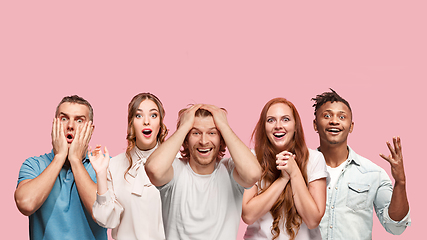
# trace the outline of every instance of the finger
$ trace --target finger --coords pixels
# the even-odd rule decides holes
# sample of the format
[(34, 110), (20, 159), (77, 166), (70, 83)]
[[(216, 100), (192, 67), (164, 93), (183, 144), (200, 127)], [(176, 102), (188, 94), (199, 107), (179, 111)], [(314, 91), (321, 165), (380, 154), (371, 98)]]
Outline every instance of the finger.
[(92, 133), (93, 127), (92, 128), (92, 123), (90, 120), (89, 122), (85, 124), (84, 129), (84, 134), (83, 139), (85, 143), (88, 143), (90, 141)]
[(288, 161), (286, 160), (282, 161), (280, 161), (276, 162), (278, 166), (283, 166), (287, 165)]
[(379, 154), (380, 156), (381, 157), (390, 163), (391, 159), (390, 161), (390, 156), (388, 156), (388, 157), (381, 153)]
[(82, 141), (86, 140), (86, 138), (88, 127), (89, 122), (86, 122), (82, 125), (84, 126), (81, 126), (79, 137), (80, 140)]
[(396, 157), (396, 153), (393, 147), (392, 147), (390, 142), (388, 140), (386, 143), (389, 150), (391, 154), (391, 157), (394, 158)]
[(110, 158), (109, 153), (109, 152), (106, 146), (105, 145), (104, 150), (105, 156), (109, 159)]
[(58, 137), (62, 139), (63, 141), (67, 141), (66, 140), (63, 128), (63, 124), (61, 120), (59, 119), (57, 119), (57, 129)]
[(402, 152), (401, 141), (400, 137), (397, 137), (393, 139), (394, 141), (395, 153), (396, 151), (397, 156), (401, 157), (402, 156)]

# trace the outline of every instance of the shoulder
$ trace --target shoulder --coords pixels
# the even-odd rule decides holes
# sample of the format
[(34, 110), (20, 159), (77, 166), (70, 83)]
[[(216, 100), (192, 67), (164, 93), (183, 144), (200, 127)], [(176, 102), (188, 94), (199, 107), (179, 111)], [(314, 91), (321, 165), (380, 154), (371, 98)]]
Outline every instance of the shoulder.
[(18, 184), (22, 181), (27, 179), (31, 179), (35, 178), (43, 172), (48, 166), (52, 161), (54, 157), (53, 151), (50, 152), (43, 155), (31, 157), (26, 159), (22, 165), (19, 172), (18, 180)]
[(319, 151), (308, 148), (309, 152), (309, 159), (310, 163), (312, 161), (318, 161), (323, 160), (324, 162), (324, 157), (322, 153)]
[(349, 160), (353, 160), (354, 161), (358, 164), (360, 169), (369, 172), (377, 171), (380, 172), (385, 171), (385, 170), (370, 160), (360, 155), (355, 152), (349, 147)]
[(229, 172), (233, 170), (235, 166), (234, 163), (233, 159), (231, 158), (224, 158), (220, 160), (218, 168), (222, 167), (222, 166), (226, 168)]
[(42, 155), (38, 156), (34, 156), (26, 159), (23, 164), (24, 165), (30, 165), (32, 166), (37, 165), (41, 167), (47, 167), (52, 161), (54, 157), (54, 154), (52, 150), (50, 153), (46, 153)]

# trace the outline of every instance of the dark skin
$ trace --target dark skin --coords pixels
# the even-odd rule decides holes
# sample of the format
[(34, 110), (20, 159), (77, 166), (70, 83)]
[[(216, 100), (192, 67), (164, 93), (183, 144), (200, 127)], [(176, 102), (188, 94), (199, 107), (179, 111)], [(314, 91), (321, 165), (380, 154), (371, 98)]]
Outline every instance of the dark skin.
[[(316, 114), (316, 118), (313, 122), (314, 129), (318, 132), (320, 140), (320, 150), (323, 154), (327, 165), (333, 168), (338, 166), (347, 159), (348, 155), (347, 142), (348, 134), (352, 132), (354, 126), (350, 109), (342, 102), (327, 102), (319, 108)], [(409, 210), (409, 204), (407, 199), (406, 186), (406, 179), (404, 170), (402, 150), (400, 137), (393, 137), (393, 145), (389, 142), (386, 143), (390, 151), (390, 156), (385, 156), (384, 154), (380, 154), (381, 157), (390, 163), (391, 167), (392, 176), (395, 181), (395, 183), (389, 208), (389, 215), (392, 220), (399, 221), (403, 219), (407, 214)]]

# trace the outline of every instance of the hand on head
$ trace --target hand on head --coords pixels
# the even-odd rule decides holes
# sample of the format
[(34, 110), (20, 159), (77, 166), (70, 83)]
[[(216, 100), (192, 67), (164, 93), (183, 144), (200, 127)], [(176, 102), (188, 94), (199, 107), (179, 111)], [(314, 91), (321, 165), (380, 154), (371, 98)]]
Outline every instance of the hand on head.
[(72, 142), (69, 149), (68, 159), (71, 161), (81, 161), (84, 156), (86, 155), (89, 144), (94, 128), (94, 126), (91, 121), (89, 121), (84, 123), (84, 124), (77, 127), (76, 133)]
[(65, 161), (68, 155), (68, 144), (64, 134), (63, 127), (63, 126), (59, 118), (54, 118), (53, 120), (52, 127), (52, 131), (51, 135), (52, 141), (53, 151), (55, 155), (61, 155)]
[(52, 132), (52, 142), (53, 150), (55, 155), (62, 155), (66, 159), (68, 158), (69, 161), (81, 161), (85, 155), (92, 135), (93, 134), (94, 126), (91, 121), (86, 122), (83, 124), (78, 126), (76, 130), (75, 135), (71, 144), (68, 144), (64, 131), (64, 126), (59, 118), (55, 118), (53, 121)]
[(212, 114), (214, 121), (215, 125), (217, 128), (217, 129), (221, 131), (222, 128), (226, 126), (228, 126), (227, 114), (225, 110), (216, 106), (207, 104), (203, 104), (200, 108), (204, 109), (208, 111)]

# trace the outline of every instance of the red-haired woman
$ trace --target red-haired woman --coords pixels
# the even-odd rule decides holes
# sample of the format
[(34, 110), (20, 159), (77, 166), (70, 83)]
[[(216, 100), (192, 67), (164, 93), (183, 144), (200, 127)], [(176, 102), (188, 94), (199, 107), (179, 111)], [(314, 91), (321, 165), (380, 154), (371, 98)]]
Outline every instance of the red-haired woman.
[(97, 199), (93, 206), (93, 215), (99, 225), (112, 229), (112, 238), (117, 239), (165, 239), (162, 219), (160, 194), (156, 187), (152, 185), (146, 174), (144, 165), (149, 156), (164, 140), (167, 134), (167, 129), (163, 122), (165, 112), (162, 104), (157, 97), (149, 93), (140, 93), (131, 100), (128, 107), (127, 148), (125, 152), (109, 159), (108, 149), (104, 148), (105, 156), (101, 154), (100, 145), (91, 153), (89, 157), (97, 176)]
[(263, 171), (260, 181), (250, 189), (246, 190), (243, 197), (242, 218), (248, 225), (244, 239), (322, 239), (318, 226), (325, 212), (327, 180), (329, 177), (323, 155), (319, 152), (307, 148), (300, 117), (295, 106), (284, 98), (276, 98), (271, 100), (265, 105), (252, 135), (255, 145), (255, 153)]

